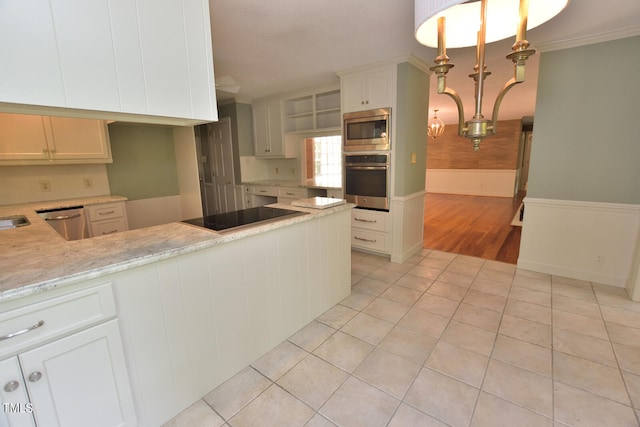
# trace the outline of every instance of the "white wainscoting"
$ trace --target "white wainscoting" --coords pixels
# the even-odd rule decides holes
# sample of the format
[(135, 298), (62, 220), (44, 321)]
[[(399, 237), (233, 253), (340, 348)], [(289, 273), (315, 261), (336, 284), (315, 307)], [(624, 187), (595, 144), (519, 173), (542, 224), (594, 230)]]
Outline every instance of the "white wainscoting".
[(515, 193), (516, 174), (516, 170), (492, 170), (470, 169), (426, 169), (426, 192), (439, 193), (503, 197), (513, 197)]
[(391, 233), (392, 237), (391, 262), (401, 263), (420, 250), (423, 246), (424, 220), (424, 210), (425, 192), (422, 191), (405, 197), (393, 197), (391, 200), (391, 217), (392, 229)]
[(129, 228), (134, 229), (180, 221), (187, 218), (183, 218), (181, 199), (180, 195), (169, 196), (145, 199), (131, 200), (126, 202), (126, 206)]
[(350, 294), (351, 289), (350, 208), (316, 219), (287, 226), (125, 271), (111, 276), (116, 293), (116, 302), (129, 374), (140, 427), (155, 427), (163, 424), (220, 384), (252, 363)]
[(518, 264), (519, 268), (620, 287), (626, 287), (631, 274), (640, 224), (640, 205), (525, 198), (525, 208), (521, 243)]

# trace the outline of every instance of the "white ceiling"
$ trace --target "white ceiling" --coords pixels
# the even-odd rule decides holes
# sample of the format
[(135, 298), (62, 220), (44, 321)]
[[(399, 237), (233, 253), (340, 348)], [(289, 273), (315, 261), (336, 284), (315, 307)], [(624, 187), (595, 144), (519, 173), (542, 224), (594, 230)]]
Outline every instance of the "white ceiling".
[[(215, 75), (220, 76), (231, 75), (241, 87), (236, 95), (219, 93), (219, 100), (232, 96), (246, 100), (308, 87), (337, 80), (336, 72), (393, 58), (410, 53), (432, 66), (436, 50), (419, 44), (414, 40), (414, 1), (408, 0), (209, 0), (212, 19), (212, 33)], [(640, 0), (572, 0), (564, 11), (554, 19), (527, 33), (527, 38), (538, 52), (527, 63), (526, 82), (512, 88), (502, 103), (500, 120), (534, 116), (539, 52), (571, 47), (640, 34)], [(489, 118), (495, 97), (502, 86), (513, 75), (513, 64), (505, 58), (514, 42), (510, 39), (487, 45), (486, 63), (492, 75), (486, 79), (484, 115)], [(448, 85), (459, 92), (464, 102), (466, 119), (473, 115), (473, 80), (467, 77), (475, 64), (475, 47), (459, 49), (448, 49), (447, 53), (455, 67), (448, 73)], [(455, 105), (449, 97), (435, 94), (435, 77), (431, 76), (430, 109), (438, 108), (440, 117), (447, 123), (454, 123), (458, 120)]]

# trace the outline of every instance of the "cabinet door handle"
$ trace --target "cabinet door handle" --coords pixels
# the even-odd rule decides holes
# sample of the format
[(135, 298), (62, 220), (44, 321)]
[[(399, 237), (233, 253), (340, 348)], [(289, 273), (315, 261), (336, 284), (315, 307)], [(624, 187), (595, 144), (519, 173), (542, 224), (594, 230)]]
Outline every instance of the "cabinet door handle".
[(374, 239), (374, 240), (369, 239), (361, 238), (357, 236), (354, 236), (355, 239), (358, 240), (366, 242), (374, 243), (378, 241)]
[(19, 382), (13, 380), (9, 382), (4, 386), (4, 391), (7, 392), (12, 392), (16, 390), (19, 386)]
[(354, 220), (356, 221), (370, 223), (375, 223), (378, 221), (376, 220), (371, 220), (363, 219), (355, 217)]
[(31, 382), (35, 382), (39, 381), (42, 377), (42, 373), (38, 371), (35, 371), (29, 375), (28, 380)]
[(39, 322), (32, 326), (6, 335), (0, 337), (0, 341), (2, 341), (21, 335), (36, 329), (44, 325), (45, 321), (41, 320)]
[(79, 212), (78, 214), (64, 215), (57, 216), (55, 217), (45, 218), (46, 222), (47, 221), (64, 220), (76, 218), (80, 217), (81, 215)]

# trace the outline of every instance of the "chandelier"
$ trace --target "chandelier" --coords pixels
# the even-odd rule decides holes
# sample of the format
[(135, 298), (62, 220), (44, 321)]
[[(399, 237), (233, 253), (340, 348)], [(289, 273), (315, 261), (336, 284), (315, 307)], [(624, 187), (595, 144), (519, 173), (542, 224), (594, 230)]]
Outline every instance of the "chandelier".
[(427, 131), (428, 132), (428, 136), (434, 139), (442, 135), (445, 129), (445, 125), (443, 121), (437, 117), (438, 109), (434, 109), (434, 116), (431, 122), (429, 123)]
[[(450, 96), (455, 102), (458, 112), (458, 135), (471, 139), (475, 151), (479, 150), (480, 143), (483, 139), (496, 133), (498, 112), (502, 100), (506, 94), (514, 85), (524, 82), (526, 61), (536, 51), (529, 48), (530, 44), (526, 39), (526, 31), (544, 23), (560, 13), (570, 0), (536, 0), (530, 9), (528, 0), (506, 0), (415, 0), (415, 37), (420, 43), (430, 47), (437, 47), (438, 51), (435, 63), (430, 69), (437, 76), (437, 93)], [(482, 102), (485, 78), (490, 75), (485, 64), (485, 44), (515, 35), (516, 39), (511, 52), (505, 57), (514, 63), (514, 77), (505, 83), (495, 100), (491, 119), (486, 119), (482, 113)], [(450, 49), (476, 45), (476, 63), (473, 74), (468, 75), (475, 81), (475, 113), (471, 120), (465, 122), (463, 103), (458, 93), (447, 86), (446, 77), (450, 69), (454, 67), (446, 53), (447, 37)], [(469, 24), (479, 19), (479, 28)]]

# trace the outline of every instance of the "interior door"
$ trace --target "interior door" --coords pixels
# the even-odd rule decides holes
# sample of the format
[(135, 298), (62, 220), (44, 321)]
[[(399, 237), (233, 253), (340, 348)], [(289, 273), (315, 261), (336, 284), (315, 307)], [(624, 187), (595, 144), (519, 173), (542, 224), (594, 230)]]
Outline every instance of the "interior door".
[(212, 160), (212, 175), (213, 191), (215, 200), (214, 213), (222, 213), (237, 210), (234, 180), (232, 141), (230, 119), (229, 117), (223, 117), (218, 122), (209, 124), (209, 143), (210, 157)]

